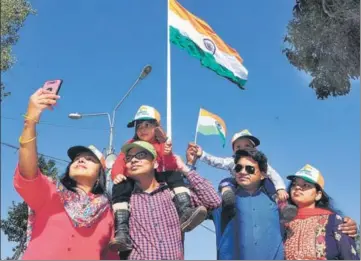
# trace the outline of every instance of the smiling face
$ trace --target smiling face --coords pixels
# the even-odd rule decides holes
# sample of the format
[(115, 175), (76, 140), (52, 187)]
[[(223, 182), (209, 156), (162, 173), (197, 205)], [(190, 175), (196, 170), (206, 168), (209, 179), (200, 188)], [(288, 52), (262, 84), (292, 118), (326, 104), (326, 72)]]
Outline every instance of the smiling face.
[(291, 188), (290, 192), (291, 200), (299, 207), (307, 207), (314, 208), (316, 203), (316, 201), (320, 200), (322, 196), (322, 191), (319, 191), (316, 189), (316, 185), (306, 181), (304, 179), (298, 178), (294, 178), (291, 184)]
[(100, 162), (99, 161), (92, 153), (88, 152), (83, 152), (76, 156), (70, 166), (69, 172), (69, 176), (74, 180), (78, 182), (82, 180), (82, 181), (86, 181), (87, 183), (94, 184), (98, 178), (99, 173), (101, 166)]
[(140, 176), (144, 174), (149, 174), (154, 173), (154, 169), (158, 168), (158, 164), (157, 162), (149, 152), (142, 148), (136, 147), (131, 149), (126, 153), (125, 158), (127, 174), (131, 177), (135, 179), (139, 176)]

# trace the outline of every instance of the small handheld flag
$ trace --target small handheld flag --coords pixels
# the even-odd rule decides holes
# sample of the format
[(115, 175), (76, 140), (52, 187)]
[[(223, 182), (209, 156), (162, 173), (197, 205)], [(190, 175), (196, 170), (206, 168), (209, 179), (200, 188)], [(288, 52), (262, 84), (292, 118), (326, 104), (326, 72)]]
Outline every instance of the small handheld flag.
[(199, 114), (196, 131), (195, 138), (195, 144), (197, 139), (197, 134), (200, 133), (204, 135), (217, 135), (222, 139), (223, 147), (225, 146), (226, 138), (226, 126), (224, 121), (219, 116), (201, 108), (199, 112)]

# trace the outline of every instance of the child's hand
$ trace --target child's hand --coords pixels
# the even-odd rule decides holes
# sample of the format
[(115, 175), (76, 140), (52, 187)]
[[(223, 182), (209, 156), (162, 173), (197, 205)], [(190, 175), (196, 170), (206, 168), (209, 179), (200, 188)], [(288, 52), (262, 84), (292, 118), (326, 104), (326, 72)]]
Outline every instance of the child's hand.
[(189, 142), (188, 147), (186, 152), (187, 164), (192, 165), (194, 165), (196, 162), (198, 158), (197, 154), (198, 150), (198, 146), (194, 143), (190, 143)]
[(196, 144), (197, 150), (197, 157), (200, 158), (202, 156), (203, 152), (203, 150), (201, 146), (197, 145)]
[(286, 201), (289, 197), (288, 192), (287, 194), (286, 190), (282, 189), (279, 189), (277, 192), (277, 196), (280, 201)]
[(169, 155), (172, 151), (172, 142), (169, 138), (165, 143), (164, 149), (164, 153), (165, 155)]
[(127, 179), (126, 176), (125, 176), (122, 174), (118, 174), (113, 181), (114, 184), (118, 184), (122, 182)]

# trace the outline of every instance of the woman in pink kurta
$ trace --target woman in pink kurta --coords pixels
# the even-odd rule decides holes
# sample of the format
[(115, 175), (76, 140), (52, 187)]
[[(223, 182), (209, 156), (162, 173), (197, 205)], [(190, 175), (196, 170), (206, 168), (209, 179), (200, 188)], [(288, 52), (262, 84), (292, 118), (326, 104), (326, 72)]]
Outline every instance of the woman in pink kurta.
[(104, 159), (99, 151), (93, 146), (86, 147), (80, 146), (71, 147), (68, 151), (68, 155), (71, 161), (63, 177), (59, 180), (52, 180), (41, 173), (37, 165), (36, 133), (35, 129), (43, 110), (54, 105), (59, 96), (44, 90), (40, 89), (31, 96), (25, 117), (24, 128), (20, 138), (19, 163), (14, 175), (14, 187), (31, 209), (28, 231), (29, 240), (23, 258), (35, 260), (44, 259), (52, 260), (57, 259), (85, 259), (89, 260), (110, 259), (119, 259), (117, 254), (108, 250), (108, 245), (113, 233), (113, 218), (109, 200), (105, 192)]

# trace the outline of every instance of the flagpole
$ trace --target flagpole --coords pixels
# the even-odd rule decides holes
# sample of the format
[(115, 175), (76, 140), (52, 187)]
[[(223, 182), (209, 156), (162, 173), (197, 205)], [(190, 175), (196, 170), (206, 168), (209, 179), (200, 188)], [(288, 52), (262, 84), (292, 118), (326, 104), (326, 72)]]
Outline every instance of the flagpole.
[(171, 61), (170, 42), (169, 19), (170, 0), (167, 0), (167, 8), (168, 6), (167, 13), (167, 135), (170, 140), (172, 136), (171, 117)]
[(200, 116), (201, 108), (200, 108), (198, 117), (197, 122), (195, 136), (194, 143), (197, 144), (197, 138), (198, 134), (197, 136), (198, 132), (199, 120)]

